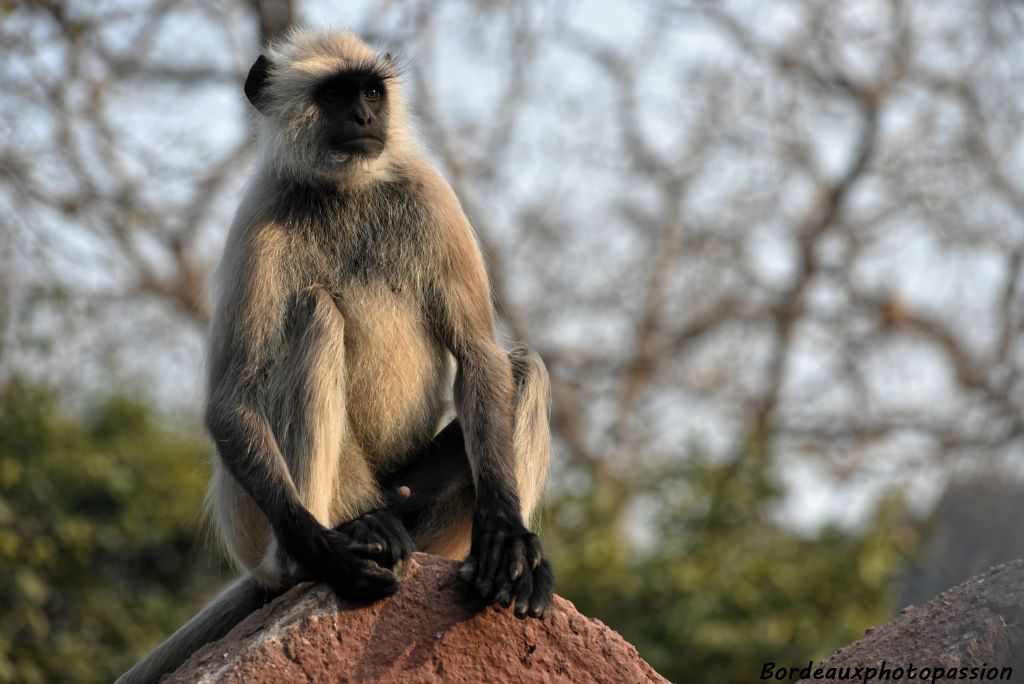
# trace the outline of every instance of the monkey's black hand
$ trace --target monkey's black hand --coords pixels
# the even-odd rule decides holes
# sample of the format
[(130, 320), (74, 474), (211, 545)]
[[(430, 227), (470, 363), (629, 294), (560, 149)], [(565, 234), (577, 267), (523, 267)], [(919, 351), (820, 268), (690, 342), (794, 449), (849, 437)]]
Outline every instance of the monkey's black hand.
[(356, 603), (369, 603), (394, 593), (398, 590), (405, 568), (405, 564), (383, 562), (385, 553), (376, 553), (379, 542), (354, 539), (349, 533), (323, 527), (310, 516), (307, 520), (299, 521), (288, 530), (288, 534), (278, 534), (287, 552), (300, 566), (303, 580), (322, 581), (330, 584), (341, 598)]
[(543, 558), (540, 540), (522, 524), (517, 513), (505, 511), (498, 507), (479, 506), (474, 516), (470, 556), (459, 569), (459, 576), (488, 603), (495, 602), (507, 608), (515, 601), (515, 615), (519, 618), (531, 617), (542, 618), (552, 602), (554, 579), (549, 563)]
[(406, 566), (414, 547), (412, 540), (407, 531), (398, 518), (386, 509), (376, 509), (336, 527), (336, 531), (349, 537), (349, 548), (355, 553), (367, 557), (382, 566), (393, 570), (399, 577), (404, 576)]

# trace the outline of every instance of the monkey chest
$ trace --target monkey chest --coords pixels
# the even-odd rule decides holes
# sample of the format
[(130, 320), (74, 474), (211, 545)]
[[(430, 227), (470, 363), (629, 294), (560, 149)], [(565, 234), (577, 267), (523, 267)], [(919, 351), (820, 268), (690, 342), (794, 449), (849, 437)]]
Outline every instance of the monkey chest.
[(418, 303), (402, 291), (383, 281), (364, 283), (357, 280), (349, 282), (338, 294), (337, 300), (344, 322), (343, 358), (345, 383), (344, 389), (350, 430), (362, 449), (376, 461), (388, 461), (398, 458), (430, 438), (444, 404), (446, 386), (450, 385), (447, 354), (428, 329)]

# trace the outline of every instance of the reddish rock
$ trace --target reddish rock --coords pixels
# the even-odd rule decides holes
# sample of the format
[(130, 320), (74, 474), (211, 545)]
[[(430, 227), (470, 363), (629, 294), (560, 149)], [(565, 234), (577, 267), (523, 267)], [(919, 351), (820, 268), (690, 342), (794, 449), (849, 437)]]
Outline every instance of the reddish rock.
[(247, 618), (223, 639), (201, 649), (177, 671), (162, 680), (165, 684), (204, 682), (283, 684), (362, 681), (385, 682), (602, 682), (666, 682), (618, 634), (600, 622), (579, 614), (571, 603), (558, 597), (545, 620), (517, 620), (510, 609), (488, 607), (480, 610), (466, 604), (455, 580), (456, 563), (434, 556), (415, 554), (402, 588), (394, 597), (363, 608), (340, 604), (327, 586), (306, 584), (298, 586)]
[[(875, 669), (877, 679), (881, 678), (882, 662), (890, 672), (901, 667), (900, 677), (890, 673), (888, 680), (909, 680), (906, 670), (911, 664), (918, 670), (929, 667), (931, 674), (925, 681), (932, 681), (937, 666), (943, 670), (937, 681), (970, 679), (972, 668), (984, 668), (988, 680), (997, 680), (1002, 668), (1011, 668), (1018, 678), (1024, 669), (1024, 562), (1018, 560), (991, 569), (939, 594), (922, 606), (904, 608), (892, 621), (881, 627), (867, 629), (863, 638), (839, 650), (824, 663), (825, 675), (829, 668), (836, 668), (835, 677), (805, 679), (800, 682), (862, 681), (869, 667)], [(860, 677), (842, 677), (841, 668), (851, 668), (851, 673), (859, 667), (864, 668)], [(948, 675), (951, 668), (956, 668), (955, 676)]]

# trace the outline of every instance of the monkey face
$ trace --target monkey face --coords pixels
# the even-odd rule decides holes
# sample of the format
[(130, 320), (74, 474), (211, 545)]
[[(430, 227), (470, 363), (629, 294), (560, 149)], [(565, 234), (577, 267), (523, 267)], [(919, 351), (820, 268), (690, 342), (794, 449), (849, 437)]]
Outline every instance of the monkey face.
[(387, 91), (385, 81), (374, 73), (344, 72), (326, 78), (313, 89), (313, 100), (321, 114), (321, 143), (328, 161), (344, 163), (354, 158), (375, 159), (383, 152), (386, 144), (388, 105)]
[(308, 44), (279, 47), (273, 61), (262, 55), (254, 63), (245, 82), (245, 95), (262, 116), (261, 128), (271, 134), (266, 138), (268, 161), (281, 171), (300, 177), (306, 176), (343, 181), (361, 182), (388, 172), (390, 160), (408, 144), (402, 96), (393, 59), (388, 55), (377, 55), (356, 39), (343, 35)]

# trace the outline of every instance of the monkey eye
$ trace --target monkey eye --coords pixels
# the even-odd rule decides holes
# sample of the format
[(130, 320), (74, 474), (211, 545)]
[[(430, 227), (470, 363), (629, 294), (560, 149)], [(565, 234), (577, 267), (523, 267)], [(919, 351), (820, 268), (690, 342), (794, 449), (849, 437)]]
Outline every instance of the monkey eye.
[(367, 87), (364, 92), (364, 98), (368, 101), (376, 101), (380, 99), (381, 94), (380, 90), (374, 87)]
[(332, 102), (337, 102), (341, 100), (342, 96), (341, 90), (336, 87), (330, 87), (323, 91), (322, 96), (325, 101)]

